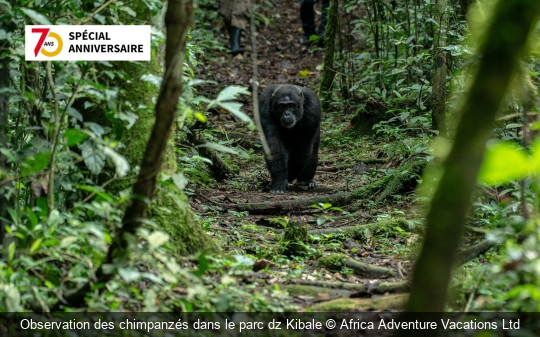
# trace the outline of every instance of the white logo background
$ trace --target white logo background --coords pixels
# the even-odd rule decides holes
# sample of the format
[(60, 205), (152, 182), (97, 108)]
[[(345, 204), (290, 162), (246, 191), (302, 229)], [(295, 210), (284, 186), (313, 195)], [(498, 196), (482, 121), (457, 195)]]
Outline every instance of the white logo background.
[[(150, 61), (151, 57), (151, 35), (150, 30), (151, 26), (147, 25), (86, 25), (82, 26), (70, 25), (55, 25), (49, 26), (27, 25), (25, 28), (25, 57), (27, 61), (45, 61), (49, 60), (66, 61)], [(48, 57), (39, 51), (36, 57), (34, 50), (40, 39), (42, 33), (32, 33), (32, 28), (50, 28), (49, 35), (51, 31), (61, 36), (63, 46), (61, 51), (57, 56)], [(120, 47), (127, 44), (129, 52), (94, 52), (70, 52), (70, 47), (75, 50), (76, 45), (96, 45), (96, 47), (103, 45), (117, 45)], [(42, 47), (49, 52), (53, 52), (58, 48), (57, 41), (54, 37), (48, 36), (45, 40)], [(110, 40), (90, 40), (89, 37), (94, 38), (97, 36), (105, 36), (105, 32)], [(70, 32), (79, 35), (77, 39), (70, 39)], [(142, 52), (132, 52), (133, 49)], [(86, 31), (86, 40), (83, 38)], [(132, 44), (137, 47), (132, 48)], [(100, 46), (97, 50), (101, 50)]]

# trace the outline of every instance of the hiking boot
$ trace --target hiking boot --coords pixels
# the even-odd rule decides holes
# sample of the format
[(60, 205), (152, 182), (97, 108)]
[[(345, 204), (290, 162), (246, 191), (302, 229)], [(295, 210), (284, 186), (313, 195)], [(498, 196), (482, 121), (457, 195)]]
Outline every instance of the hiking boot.
[(300, 42), (301, 45), (303, 45), (307, 46), (312, 45), (312, 41), (310, 41), (309, 36), (303, 36)]
[(232, 56), (236, 56), (238, 54), (243, 54), (245, 49), (240, 46), (240, 42), (242, 31), (240, 28), (235, 27), (231, 27), (230, 36), (230, 47)]

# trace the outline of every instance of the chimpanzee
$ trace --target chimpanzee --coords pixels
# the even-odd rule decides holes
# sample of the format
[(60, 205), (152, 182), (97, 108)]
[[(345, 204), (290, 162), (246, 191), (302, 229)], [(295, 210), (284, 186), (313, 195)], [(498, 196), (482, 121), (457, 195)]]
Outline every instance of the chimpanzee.
[(307, 88), (291, 85), (271, 85), (262, 92), (259, 102), (261, 123), (271, 154), (271, 158), (265, 157), (266, 164), (271, 177), (270, 193), (283, 193), (287, 188), (288, 183), (297, 179), (297, 184), (307, 186), (311, 189), (317, 186), (313, 180), (318, 162), (318, 152), (320, 137), (321, 101), (314, 92)]

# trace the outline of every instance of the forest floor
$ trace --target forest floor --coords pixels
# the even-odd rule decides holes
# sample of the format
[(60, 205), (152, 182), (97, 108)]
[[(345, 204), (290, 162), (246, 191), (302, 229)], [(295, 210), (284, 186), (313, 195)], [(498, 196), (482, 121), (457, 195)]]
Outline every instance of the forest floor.
[[(214, 131), (214, 142), (223, 142), (241, 148), (249, 154), (249, 159), (219, 153), (224, 162), (239, 173), (226, 180), (206, 186), (198, 185), (191, 197), (191, 204), (208, 232), (218, 241), (223, 252), (229, 254), (250, 254), (263, 266), (257, 276), (247, 282), (286, 287), (291, 284), (320, 285), (311, 289), (288, 290), (298, 310), (338, 298), (362, 297), (368, 303), (337, 304), (336, 310), (396, 309), (403, 303), (388, 295), (388, 301), (376, 301), (379, 296), (395, 292), (403, 292), (403, 287), (390, 287), (388, 291), (369, 291), (386, 281), (398, 285), (410, 275), (412, 258), (417, 248), (418, 234), (398, 225), (379, 231), (371, 227), (363, 232), (362, 239), (357, 241), (329, 235), (312, 235), (312, 248), (321, 254), (340, 253), (354, 260), (367, 264), (392, 269), (392, 276), (383, 278), (344, 268), (332, 271), (321, 266), (316, 253), (304, 258), (279, 258), (283, 249), (280, 239), (284, 222), (301, 218), (309, 224), (309, 230), (369, 224), (385, 220), (405, 219), (412, 220), (419, 218), (414, 193), (391, 196), (389, 201), (358, 200), (340, 205), (341, 210), (330, 210), (330, 206), (314, 202), (315, 206), (305, 203), (293, 210), (279, 206), (288, 201), (300, 201), (316, 196), (331, 197), (340, 193), (353, 191), (381, 179), (400, 163), (385, 157), (382, 148), (385, 144), (374, 136), (347, 133), (352, 114), (348, 109), (349, 104), (337, 103), (323, 113), (320, 159), (315, 179), (319, 187), (313, 191), (291, 186), (285, 194), (277, 195), (269, 193), (270, 178), (265, 166), (256, 131), (251, 131), (235, 117), (225, 111), (214, 111), (209, 120)], [(317, 92), (322, 68), (324, 50), (315, 46), (307, 47), (299, 44), (302, 35), (298, 1), (284, 1), (279, 7), (262, 7), (260, 15), (268, 20), (268, 24), (261, 23), (258, 27), (258, 66), (260, 91), (270, 84), (281, 83), (305, 86)], [(232, 84), (251, 88), (250, 80), (252, 75), (251, 46), (249, 34), (244, 34), (245, 55), (233, 58), (223, 49), (202, 56), (196, 77), (217, 82), (217, 85), (204, 85), (199, 93), (207, 97), (215, 97), (220, 90)], [(325, 281), (365, 284), (367, 291), (324, 291)], [(244, 96), (239, 101), (245, 104), (243, 110), (253, 117), (251, 96)], [(220, 35), (215, 37), (227, 44), (228, 36), (222, 27)], [(243, 207), (245, 203), (262, 205), (259, 210)]]

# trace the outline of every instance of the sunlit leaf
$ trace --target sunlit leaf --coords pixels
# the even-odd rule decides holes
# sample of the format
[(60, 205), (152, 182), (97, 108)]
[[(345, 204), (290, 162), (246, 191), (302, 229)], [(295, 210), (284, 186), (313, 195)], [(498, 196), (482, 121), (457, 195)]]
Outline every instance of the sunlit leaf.
[(244, 158), (249, 158), (249, 156), (243, 151), (236, 149), (231, 148), (220, 144), (209, 142), (201, 145), (196, 146), (199, 147), (206, 147), (211, 148), (217, 151), (238, 155)]
[(152, 251), (156, 249), (161, 246), (169, 240), (169, 235), (163, 232), (159, 231), (156, 231), (149, 235), (147, 241), (148, 239), (149, 249)]
[(232, 100), (236, 99), (240, 94), (250, 95), (250, 93), (247, 88), (241, 86), (231, 85), (222, 90), (218, 95), (217, 99), (216, 100), (220, 102)]
[(31, 246), (29, 251), (30, 253), (31, 254), (38, 249), (40, 245), (43, 240), (43, 238), (37, 238), (39, 239), (35, 240)]
[(255, 126), (254, 122), (252, 121), (250, 117), (240, 110), (242, 106), (242, 104), (237, 102), (221, 102), (220, 101), (219, 106), (225, 109), (237, 117), (244, 122), (249, 123), (248, 127), (252, 130)]
[(496, 184), (526, 177), (530, 172), (533, 167), (531, 159), (526, 154), (524, 150), (509, 142), (498, 142), (489, 145), (486, 151), (483, 163), (480, 170), (479, 179), (481, 181), (488, 184)]
[(138, 280), (142, 275), (139, 271), (132, 269), (123, 268), (119, 268), (118, 271), (119, 276), (127, 283)]
[(196, 119), (204, 123), (208, 122), (206, 117), (203, 113), (199, 112), (195, 112), (193, 115)]
[(43, 25), (52, 25), (52, 24), (47, 17), (42, 14), (39, 13), (32, 9), (28, 8), (20, 8), (20, 10), (37, 23)]
[(113, 162), (115, 166), (118, 177), (124, 177), (129, 171), (130, 167), (129, 163), (126, 158), (111, 148), (107, 146), (103, 148), (103, 150), (104, 154), (108, 156)]
[(12, 261), (15, 255), (16, 249), (15, 242), (11, 242), (9, 246), (8, 247), (8, 261)]
[(77, 237), (75, 236), (68, 236), (64, 238), (63, 238), (61, 242), (60, 243), (60, 248), (66, 248), (70, 246), (72, 244), (77, 241)]
[(184, 175), (185, 174), (179, 173), (177, 173), (172, 176), (172, 179), (174, 183), (179, 190), (183, 190), (187, 184), (188, 182), (188, 181)]

